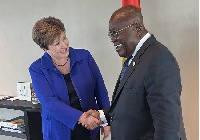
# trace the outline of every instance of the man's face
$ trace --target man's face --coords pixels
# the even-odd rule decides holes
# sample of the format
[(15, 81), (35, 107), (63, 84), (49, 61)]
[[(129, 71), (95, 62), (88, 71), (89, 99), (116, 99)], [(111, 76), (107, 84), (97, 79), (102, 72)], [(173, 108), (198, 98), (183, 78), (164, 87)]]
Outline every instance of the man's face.
[(119, 56), (122, 57), (129, 58), (127, 57), (131, 56), (135, 49), (140, 39), (138, 39), (136, 29), (136, 25), (138, 24), (131, 23), (127, 24), (127, 22), (119, 22), (114, 21), (111, 19), (109, 23), (109, 32), (111, 33), (110, 38), (111, 36), (111, 42), (113, 42), (115, 47), (116, 52), (118, 52)]

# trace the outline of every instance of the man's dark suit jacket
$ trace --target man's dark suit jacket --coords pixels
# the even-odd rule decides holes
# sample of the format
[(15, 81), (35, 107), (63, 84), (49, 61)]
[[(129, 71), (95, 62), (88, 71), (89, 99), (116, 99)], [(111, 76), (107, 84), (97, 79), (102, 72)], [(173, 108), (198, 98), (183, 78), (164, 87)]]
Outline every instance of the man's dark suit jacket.
[[(110, 120), (111, 130), (111, 139), (114, 140), (181, 140), (186, 140), (185, 133), (183, 126), (182, 117), (180, 98), (181, 91), (182, 89), (180, 75), (180, 70), (177, 62), (175, 58), (167, 48), (157, 41), (153, 35), (151, 36), (142, 46), (136, 55), (127, 69), (125, 74), (120, 84), (119, 81), (119, 77), (113, 94), (111, 106), (109, 109)], [(108, 110), (104, 110), (105, 114)]]

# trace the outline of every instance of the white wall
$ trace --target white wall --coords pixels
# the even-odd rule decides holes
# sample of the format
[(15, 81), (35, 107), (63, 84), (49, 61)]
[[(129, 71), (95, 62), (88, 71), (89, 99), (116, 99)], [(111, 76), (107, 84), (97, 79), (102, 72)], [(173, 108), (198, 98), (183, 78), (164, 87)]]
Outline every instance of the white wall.
[[(111, 98), (116, 81), (121, 69), (121, 60), (115, 51), (107, 35), (108, 31), (108, 22), (112, 13), (121, 6), (121, 0), (53, 0), (0, 0), (0, 76), (0, 95), (17, 95), (16, 88), (17, 81), (31, 81), (28, 71), (28, 68), (31, 63), (42, 55), (43, 51), (32, 41), (31, 34), (34, 23), (39, 19), (44, 17), (53, 16), (62, 20), (66, 28), (66, 32), (70, 42), (70, 46), (77, 48), (84, 48), (89, 50), (92, 54), (99, 66), (109, 93), (109, 97)], [(198, 126), (198, 105), (199, 101), (198, 90), (198, 71), (199, 61), (198, 57), (199, 53), (198, 48), (198, 18), (198, 0), (177, 0), (169, 1), (155, 0), (147, 1), (141, 0), (141, 7), (144, 18), (145, 25), (149, 32), (154, 34), (156, 38), (170, 49), (177, 59), (178, 62), (181, 69), (181, 73), (183, 89), (182, 96), (182, 104), (184, 119), (188, 140), (197, 140), (199, 131)]]
[[(16, 95), (16, 83), (20, 81), (29, 81), (31, 80), (28, 72), (28, 68), (31, 63), (42, 55), (43, 51), (32, 41), (32, 28), (36, 21), (44, 17), (53, 16), (62, 20), (65, 25), (66, 29), (66, 33), (68, 37), (70, 42), (70, 46), (77, 48), (84, 48), (90, 50), (90, 51), (98, 64), (105, 79), (106, 84), (110, 93), (113, 90), (116, 78), (120, 70), (120, 66), (121, 64), (120, 59), (114, 51), (109, 39), (107, 36), (108, 32), (108, 21), (110, 16), (114, 10), (120, 7), (120, 0), (116, 1), (111, 1), (103, 0), (99, 1), (83, 0), (85, 1), (80, 0), (76, 1), (68, 0), (64, 1), (64, 0), (53, 1), (45, 0), (36, 0), (32, 1), (22, 0), (0, 0), (0, 48), (1, 48), (0, 55), (0, 63), (1, 67), (0, 72), (1, 77), (0, 80), (0, 94), (12, 95)], [(114, 62), (111, 68), (107, 60)], [(116, 66), (118, 69), (116, 72)]]

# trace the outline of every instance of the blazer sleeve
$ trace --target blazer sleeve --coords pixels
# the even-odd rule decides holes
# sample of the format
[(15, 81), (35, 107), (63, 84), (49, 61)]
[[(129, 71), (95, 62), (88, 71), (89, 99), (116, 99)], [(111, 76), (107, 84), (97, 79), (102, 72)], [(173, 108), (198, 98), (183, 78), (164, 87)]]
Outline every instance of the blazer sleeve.
[(179, 140), (180, 136), (179, 131), (180, 133), (180, 118), (181, 113), (180, 96), (182, 87), (181, 86), (180, 70), (178, 65), (175, 59), (172, 54), (168, 51), (163, 51), (155, 56), (152, 60), (148, 68), (147, 74), (145, 76), (145, 86), (147, 93), (147, 99), (152, 117), (155, 130), (154, 136), (154, 140)]
[(31, 77), (34, 90), (41, 104), (43, 109), (45, 109), (48, 113), (54, 117), (59, 121), (66, 125), (70, 128), (73, 129), (83, 112), (82, 112), (71, 107), (56, 97), (54, 92), (51, 87), (50, 80), (48, 80), (48, 76), (44, 74), (44, 73), (41, 67), (37, 63), (33, 63), (29, 68), (29, 70)]

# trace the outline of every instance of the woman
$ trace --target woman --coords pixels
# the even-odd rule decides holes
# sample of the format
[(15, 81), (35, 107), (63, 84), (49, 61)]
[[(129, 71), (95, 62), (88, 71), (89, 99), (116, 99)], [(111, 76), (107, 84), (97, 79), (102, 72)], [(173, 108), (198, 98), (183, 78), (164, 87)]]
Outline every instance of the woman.
[[(109, 106), (109, 100), (107, 91), (105, 87), (103, 79), (100, 73), (99, 69), (89, 51), (82, 49), (74, 49), (69, 46), (69, 41), (65, 34), (65, 29), (64, 25), (60, 20), (53, 17), (47, 17), (49, 18), (44, 18), (36, 22), (33, 28), (32, 33), (33, 41), (42, 48), (45, 52), (43, 56), (31, 64), (29, 70), (32, 80), (34, 90), (42, 106), (42, 128), (44, 140), (92, 140), (99, 139), (99, 126), (100, 120), (92, 116), (86, 117), (83, 113), (91, 109), (96, 110), (105, 108)], [(79, 123), (87, 124), (87, 128), (95, 130), (88, 130)]]

